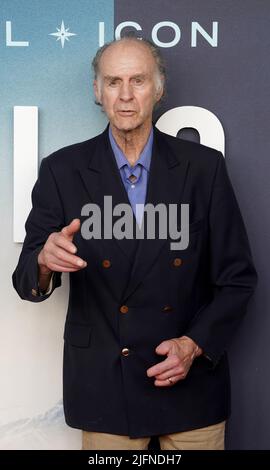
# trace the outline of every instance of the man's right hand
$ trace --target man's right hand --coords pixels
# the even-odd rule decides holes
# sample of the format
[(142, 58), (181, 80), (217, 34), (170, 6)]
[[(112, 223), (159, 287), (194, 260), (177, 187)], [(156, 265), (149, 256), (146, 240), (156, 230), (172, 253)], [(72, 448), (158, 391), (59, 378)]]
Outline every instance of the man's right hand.
[(60, 232), (52, 232), (49, 236), (38, 256), (38, 261), (40, 278), (49, 277), (53, 271), (64, 272), (74, 272), (84, 268), (87, 266), (86, 261), (75, 255), (77, 249), (73, 242), (74, 234), (80, 230), (80, 219), (73, 219), (69, 225), (64, 227)]

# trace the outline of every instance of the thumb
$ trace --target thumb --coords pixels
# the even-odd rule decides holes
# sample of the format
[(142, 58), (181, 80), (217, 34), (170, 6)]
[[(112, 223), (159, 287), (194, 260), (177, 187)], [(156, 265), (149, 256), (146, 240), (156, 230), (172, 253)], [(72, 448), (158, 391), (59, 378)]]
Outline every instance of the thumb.
[(168, 353), (170, 349), (170, 345), (168, 341), (163, 341), (163, 342), (159, 344), (155, 350), (156, 353), (160, 355), (163, 355), (168, 354)]
[(61, 231), (65, 237), (71, 241), (73, 240), (73, 237), (76, 232), (80, 229), (80, 219), (76, 218), (77, 219), (73, 219), (69, 225), (64, 227)]

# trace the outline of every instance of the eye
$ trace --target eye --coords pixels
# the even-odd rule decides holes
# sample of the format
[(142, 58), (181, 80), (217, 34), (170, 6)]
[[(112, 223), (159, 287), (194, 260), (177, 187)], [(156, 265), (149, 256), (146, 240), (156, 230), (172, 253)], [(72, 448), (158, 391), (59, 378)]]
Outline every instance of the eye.
[(119, 80), (115, 79), (114, 79), (110, 81), (109, 82), (109, 86), (111, 87), (115, 87), (119, 84)]
[(136, 77), (133, 79), (133, 83), (136, 85), (140, 85), (143, 84), (143, 79), (140, 77)]

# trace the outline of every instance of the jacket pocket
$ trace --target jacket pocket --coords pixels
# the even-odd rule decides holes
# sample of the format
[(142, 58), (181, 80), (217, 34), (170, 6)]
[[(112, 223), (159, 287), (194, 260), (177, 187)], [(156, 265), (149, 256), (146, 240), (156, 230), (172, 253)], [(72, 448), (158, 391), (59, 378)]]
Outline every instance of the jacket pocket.
[(88, 347), (90, 343), (91, 334), (92, 330), (92, 326), (90, 325), (86, 325), (78, 324), (70, 322), (66, 322), (65, 324), (64, 333), (64, 340), (70, 344), (74, 346), (81, 347)]

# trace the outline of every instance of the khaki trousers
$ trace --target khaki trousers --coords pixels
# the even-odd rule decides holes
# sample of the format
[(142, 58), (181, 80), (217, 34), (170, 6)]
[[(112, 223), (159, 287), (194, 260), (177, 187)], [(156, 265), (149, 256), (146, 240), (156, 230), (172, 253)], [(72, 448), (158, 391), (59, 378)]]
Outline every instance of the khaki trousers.
[[(175, 433), (159, 436), (160, 450), (224, 450), (224, 443), (225, 421), (214, 425), (185, 432)], [(119, 435), (95, 432), (91, 432), (83, 431), (82, 438), (82, 450), (147, 450), (151, 437), (134, 438), (124, 435)]]

